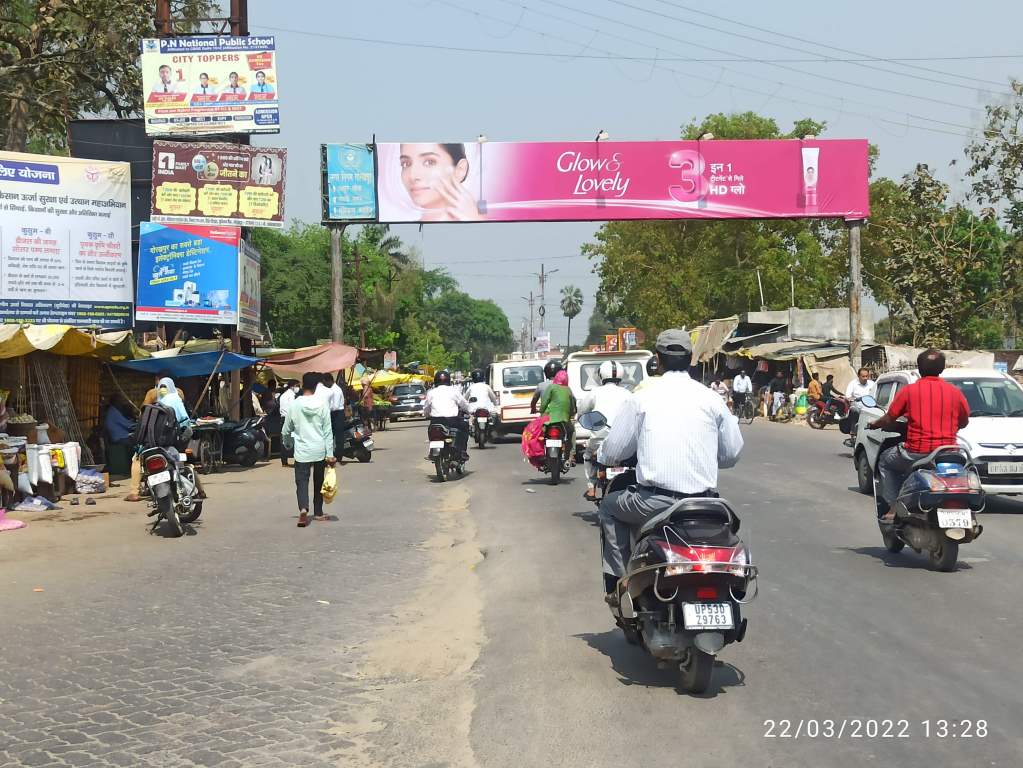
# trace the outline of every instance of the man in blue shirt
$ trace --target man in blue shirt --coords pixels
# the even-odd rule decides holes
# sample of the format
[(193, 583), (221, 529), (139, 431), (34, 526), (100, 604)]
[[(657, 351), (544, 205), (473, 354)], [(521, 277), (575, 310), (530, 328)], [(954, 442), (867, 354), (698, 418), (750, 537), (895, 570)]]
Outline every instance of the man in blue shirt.
[(128, 405), (122, 396), (118, 394), (112, 397), (107, 409), (104, 421), (104, 426), (111, 443), (123, 445), (132, 445), (134, 441), (136, 422), (124, 414), (128, 409)]

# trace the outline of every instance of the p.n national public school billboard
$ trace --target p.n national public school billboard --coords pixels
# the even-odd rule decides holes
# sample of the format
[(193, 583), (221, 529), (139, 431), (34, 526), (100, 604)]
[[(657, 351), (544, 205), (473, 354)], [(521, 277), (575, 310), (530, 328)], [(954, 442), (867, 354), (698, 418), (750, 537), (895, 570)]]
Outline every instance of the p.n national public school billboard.
[(279, 93), (274, 36), (225, 37), (197, 36), (143, 39), (141, 45), (145, 127), (148, 135), (240, 133), (278, 133), (280, 128)]
[(129, 163), (18, 153), (0, 152), (0, 321), (5, 323), (64, 324), (85, 328), (120, 329), (132, 327), (132, 301), (130, 171)]

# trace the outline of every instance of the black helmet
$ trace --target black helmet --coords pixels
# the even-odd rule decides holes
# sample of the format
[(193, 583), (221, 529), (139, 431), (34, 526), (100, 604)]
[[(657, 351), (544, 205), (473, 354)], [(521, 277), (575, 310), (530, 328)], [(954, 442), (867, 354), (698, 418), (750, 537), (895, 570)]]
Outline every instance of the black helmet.
[(439, 386), (450, 385), (451, 381), (450, 371), (445, 370), (440, 370), (435, 373), (434, 380), (435, 386)]
[(661, 374), (661, 372), (658, 357), (655, 354), (648, 359), (646, 366), (646, 372), (648, 376), (657, 376)]
[(554, 360), (549, 360), (544, 367), (544, 374), (547, 379), (553, 379), (562, 368), (560, 361)]
[(474, 369), (470, 374), (472, 382), (477, 383), (481, 383), (484, 379), (484, 375), (482, 370), (478, 369)]

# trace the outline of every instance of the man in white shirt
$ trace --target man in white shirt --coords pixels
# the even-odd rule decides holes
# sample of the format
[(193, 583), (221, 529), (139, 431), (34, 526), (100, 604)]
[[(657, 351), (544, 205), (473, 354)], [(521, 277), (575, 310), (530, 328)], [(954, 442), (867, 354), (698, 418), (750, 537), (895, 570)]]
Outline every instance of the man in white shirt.
[(598, 462), (606, 466), (615, 466), (635, 455), (637, 459), (637, 485), (611, 494), (601, 503), (599, 514), (603, 533), (603, 567), (608, 603), (616, 602), (616, 582), (624, 574), (629, 555), (631, 529), (670, 507), (680, 498), (717, 495), (718, 468), (735, 466), (743, 445), (737, 419), (729, 413), (722, 399), (708, 388), (690, 378), (687, 371), (692, 359), (692, 345), (688, 332), (680, 329), (668, 329), (658, 336), (655, 346), (664, 375), (658, 385), (636, 394), (623, 405), (598, 453)]
[(165, 64), (160, 66), (158, 70), (159, 80), (154, 86), (151, 91), (150, 96), (162, 94), (180, 94), (182, 91), (180, 85), (173, 81), (171, 67)]
[[(289, 408), (296, 398), (300, 390), (299, 382), (295, 380), (289, 380), (287, 383), (287, 388), (280, 396), (278, 400), (280, 417), (282, 422), (286, 418)], [(282, 442), (280, 456), (282, 465), (288, 467), (288, 459), (291, 453), (286, 449)]]
[(332, 374), (328, 373), (322, 373), (314, 394), (320, 398), (328, 405), (332, 431), (335, 447), (335, 456), (339, 456), (339, 451), (343, 448), (342, 439), (347, 425), (344, 413), (345, 403), (343, 390), (337, 384)]
[(431, 424), (441, 424), (455, 432), (455, 444), (460, 452), (462, 461), (466, 461), (470, 458), (467, 449), (469, 434), (461, 414), (470, 412), (470, 404), (458, 389), (451, 385), (451, 377), (449, 371), (441, 370), (436, 373), (434, 379), (435, 386), (427, 393), (424, 405), (424, 416), (430, 419)]
[(850, 436), (843, 443), (850, 447), (855, 445), (856, 435), (859, 423), (860, 410), (859, 401), (864, 396), (876, 397), (876, 382), (871, 379), (869, 369), (862, 367), (857, 371), (857, 378), (850, 382), (845, 391), (845, 397), (849, 405), (849, 410), (847, 416)]
[(465, 396), (473, 409), (486, 409), (491, 414), (498, 404), (497, 396), (492, 389), (484, 380), (484, 375), (481, 369), (476, 369), (471, 372), (471, 382), (466, 391)]
[(740, 369), (732, 381), (733, 410), (737, 414), (741, 413), (741, 409), (753, 391), (752, 381), (745, 371)]
[(595, 500), (597, 473), (597, 451), (609, 432), (625, 402), (632, 397), (628, 390), (621, 386), (622, 364), (613, 360), (607, 360), (600, 364), (598, 371), (601, 386), (590, 391), (579, 401), (578, 414), (595, 411), (604, 416), (608, 425), (590, 435), (584, 454), (586, 463), (587, 487), (584, 498), (591, 501)]

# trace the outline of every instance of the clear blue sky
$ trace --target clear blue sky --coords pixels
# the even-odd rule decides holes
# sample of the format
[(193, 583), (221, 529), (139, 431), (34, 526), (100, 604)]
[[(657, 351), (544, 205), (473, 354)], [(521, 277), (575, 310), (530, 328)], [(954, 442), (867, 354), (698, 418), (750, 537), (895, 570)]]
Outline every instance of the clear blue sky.
[[(287, 215), (307, 221), (319, 221), (319, 143), (369, 140), (472, 141), (482, 131), (492, 140), (590, 140), (602, 128), (615, 140), (675, 139), (683, 123), (710, 113), (753, 110), (776, 119), (783, 128), (805, 115), (828, 123), (827, 137), (865, 137), (880, 147), (879, 174), (898, 177), (925, 161), (961, 191), (962, 148), (983, 117), (983, 105), (997, 97), (981, 91), (1004, 92), (1009, 75), (1023, 76), (1023, 57), (982, 60), (823, 62), (819, 58), (926, 58), (1022, 54), (1023, 4), (992, 0), (920, 3), (862, 0), (857, 3), (713, 3), (702, 0), (379, 0), (373, 4), (339, 0), (250, 1), (250, 31), (277, 35), (283, 133), (259, 139), (255, 142), (289, 148)], [(561, 285), (572, 283), (582, 287), (586, 302), (572, 335), (580, 342), (598, 281), (578, 249), (596, 229), (590, 224), (505, 224), (397, 226), (403, 240), (421, 248), (428, 266), (446, 266), (470, 294), (495, 300), (506, 312), (516, 333), (527, 311), (521, 298), (536, 288), (540, 262), (558, 270), (547, 284), (548, 324), (558, 342), (565, 338), (565, 320), (555, 306)], [(409, 47), (331, 38), (341, 36), (438, 47)], [(441, 48), (517, 51), (515, 56)], [(734, 59), (700, 63), (678, 59)]]

